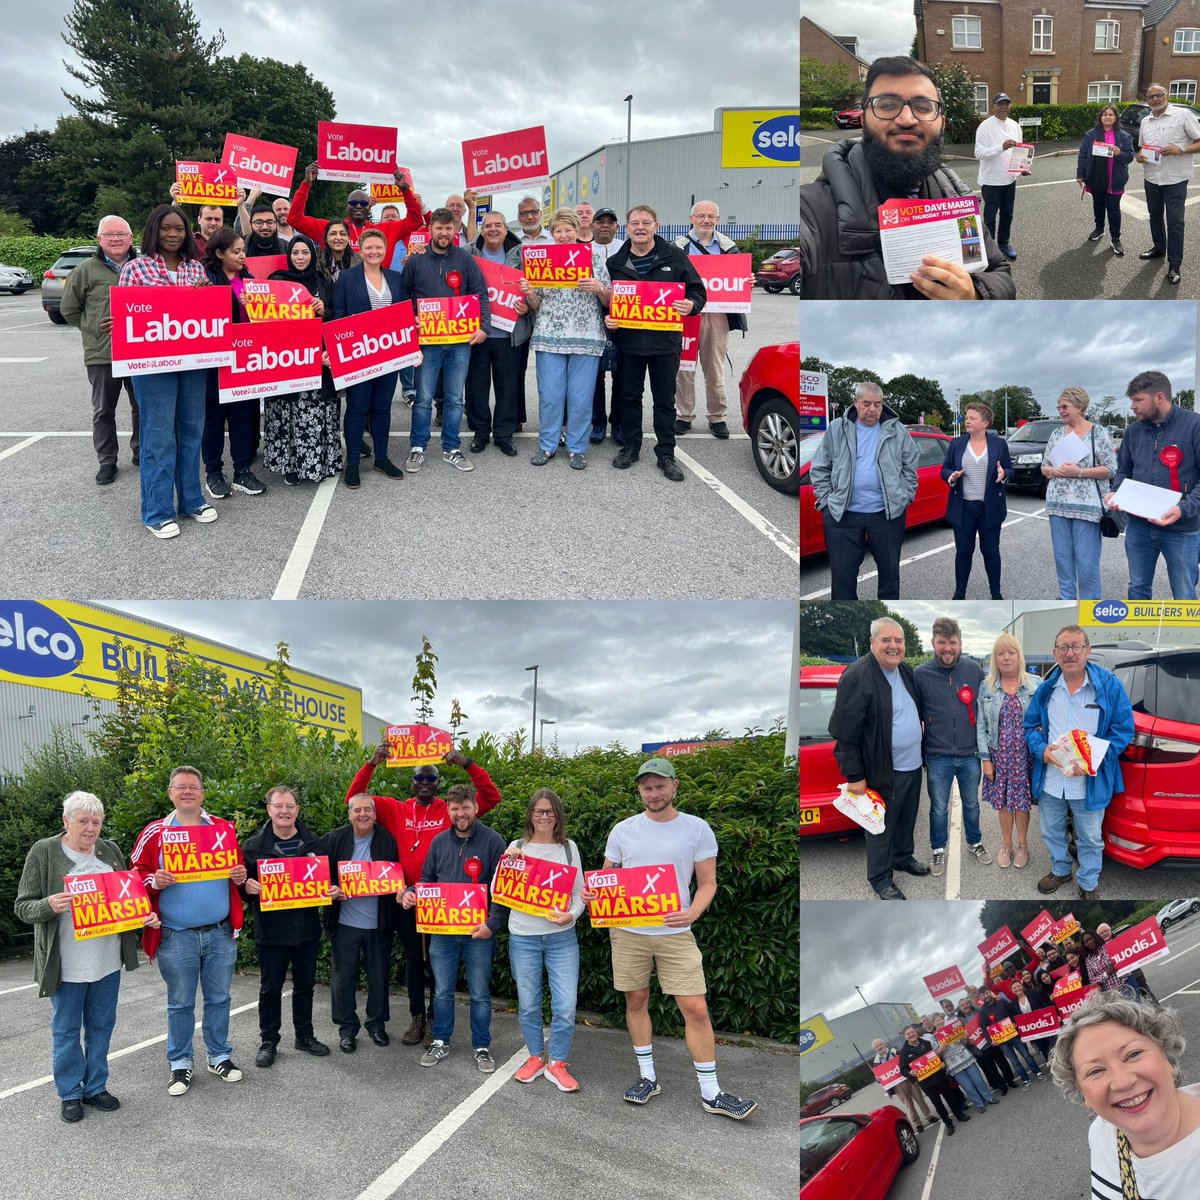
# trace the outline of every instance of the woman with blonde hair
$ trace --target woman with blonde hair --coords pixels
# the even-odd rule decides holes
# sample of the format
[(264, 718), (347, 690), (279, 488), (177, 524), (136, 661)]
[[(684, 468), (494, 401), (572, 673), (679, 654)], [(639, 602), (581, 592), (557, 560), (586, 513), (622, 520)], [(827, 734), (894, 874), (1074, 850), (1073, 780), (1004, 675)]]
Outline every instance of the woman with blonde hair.
[[(1028, 862), (1027, 834), (1032, 801), (1031, 782), (1031, 762), (1024, 735), (1024, 713), (1040, 681), (1027, 672), (1021, 643), (1013, 634), (1003, 632), (997, 638), (992, 649), (990, 670), (980, 686), (977, 701), (977, 746), (983, 773), (983, 800), (991, 804), (998, 814), (1001, 831), (1001, 844), (997, 857), (997, 866), (1023, 868)], [(1011, 843), (1015, 824), (1017, 839), (1016, 846)]]

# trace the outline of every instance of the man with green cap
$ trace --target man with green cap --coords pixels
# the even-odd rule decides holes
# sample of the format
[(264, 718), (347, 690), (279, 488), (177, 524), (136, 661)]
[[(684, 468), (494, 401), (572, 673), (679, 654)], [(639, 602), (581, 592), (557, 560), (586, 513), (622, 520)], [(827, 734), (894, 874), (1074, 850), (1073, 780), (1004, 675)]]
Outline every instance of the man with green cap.
[[(686, 1039), (700, 1085), (702, 1105), (707, 1112), (742, 1120), (757, 1108), (757, 1101), (739, 1098), (720, 1089), (716, 1072), (714, 1036), (707, 1007), (702, 955), (691, 929), (715, 897), (717, 842), (707, 821), (678, 811), (674, 804), (678, 783), (674, 766), (665, 758), (652, 758), (641, 765), (636, 779), (643, 811), (616, 824), (606, 843), (604, 869), (673, 864), (682, 907), (679, 912), (666, 914), (664, 926), (610, 928), (614, 986), (626, 995), (627, 1023), (639, 1069), (639, 1078), (624, 1094), (625, 1101), (641, 1105), (661, 1093), (653, 1061), (652, 1026), (648, 1006), (651, 973), (657, 973), (661, 989), (674, 997), (685, 1023)], [(689, 890), (694, 873), (697, 885), (694, 897)], [(585, 901), (595, 894), (584, 892)]]

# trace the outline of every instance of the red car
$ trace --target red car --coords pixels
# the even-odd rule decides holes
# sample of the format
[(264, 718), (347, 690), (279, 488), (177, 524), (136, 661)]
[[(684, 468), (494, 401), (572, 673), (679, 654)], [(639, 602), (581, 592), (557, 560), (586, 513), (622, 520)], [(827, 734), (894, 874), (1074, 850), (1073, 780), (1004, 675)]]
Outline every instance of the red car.
[(919, 1143), (913, 1127), (898, 1106), (888, 1105), (867, 1114), (842, 1113), (801, 1119), (799, 1127), (801, 1200), (884, 1200), (901, 1168), (919, 1157)]
[(846, 1084), (836, 1083), (820, 1089), (810, 1094), (800, 1107), (800, 1115), (803, 1117), (820, 1115), (830, 1109), (838, 1107), (852, 1096), (852, 1091)]
[(863, 110), (860, 106), (839, 111), (834, 114), (835, 124), (840, 128), (862, 128)]
[[(908, 528), (944, 520), (949, 488), (940, 475), (950, 437), (933, 428), (912, 426), (909, 430), (918, 447), (918, 484), (915, 498), (907, 510), (905, 524)], [(800, 556), (823, 553), (825, 549), (822, 519), (815, 507), (814, 490), (806, 478), (824, 432), (807, 435), (799, 444), (798, 467), (800, 506)]]
[(833, 756), (833, 742), (828, 733), (828, 723), (833, 709), (837, 685), (846, 667), (842, 665), (800, 667), (799, 676), (799, 775), (801, 784), (799, 818), (800, 835), (809, 837), (858, 833), (859, 825), (832, 806), (843, 776)]
[(762, 261), (755, 275), (756, 281), (769, 293), (779, 293), (787, 286), (794, 294), (798, 294), (801, 286), (801, 260), (799, 248), (787, 248), (779, 251)]
[(757, 351), (742, 376), (739, 385), (743, 423), (749, 436), (756, 465), (764, 480), (777, 491), (794, 495), (799, 486), (798, 462), (799, 428), (799, 342), (764, 346)]

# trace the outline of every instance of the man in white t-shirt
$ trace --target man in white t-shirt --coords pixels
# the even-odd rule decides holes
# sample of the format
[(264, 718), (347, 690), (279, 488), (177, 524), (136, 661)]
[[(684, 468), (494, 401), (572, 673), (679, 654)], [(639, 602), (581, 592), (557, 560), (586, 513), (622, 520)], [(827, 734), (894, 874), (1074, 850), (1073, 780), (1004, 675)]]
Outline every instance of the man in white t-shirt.
[(1144, 182), (1152, 247), (1138, 256), (1141, 261), (1166, 257), (1168, 266), (1167, 281), (1173, 285), (1179, 284), (1184, 242), (1184, 207), (1195, 161), (1194, 156), (1200, 149), (1200, 122), (1188, 108), (1170, 104), (1167, 90), (1160, 83), (1151, 83), (1145, 92), (1150, 111), (1142, 120), (1138, 128), (1136, 161), (1144, 166)]
[[(686, 1039), (700, 1085), (702, 1105), (707, 1112), (742, 1120), (757, 1108), (757, 1101), (739, 1098), (720, 1089), (716, 1074), (715, 1041), (705, 998), (706, 990), (702, 957), (690, 927), (705, 911), (715, 897), (717, 844), (711, 828), (703, 819), (677, 811), (673, 803), (679, 785), (673, 766), (667, 759), (653, 758), (641, 765), (636, 780), (644, 811), (616, 824), (606, 843), (604, 868), (674, 864), (682, 908), (665, 916), (665, 925), (610, 929), (614, 985), (626, 995), (627, 1023), (639, 1069), (639, 1078), (624, 1094), (625, 1101), (642, 1105), (661, 1092), (653, 1062), (652, 1025), (648, 1008), (650, 976), (656, 971), (662, 990), (673, 996), (685, 1022)], [(697, 885), (694, 897), (689, 890), (694, 873)], [(585, 902), (595, 894), (584, 892)]]
[(1011, 233), (1017, 176), (1010, 172), (1012, 148), (1023, 141), (1020, 126), (1010, 118), (1011, 98), (1001, 91), (993, 98), (991, 115), (976, 128), (974, 155), (979, 161), (978, 181), (983, 198), (983, 219), (986, 227), (996, 240), (1000, 250), (1008, 259), (1015, 260), (1017, 255), (1011, 244)]

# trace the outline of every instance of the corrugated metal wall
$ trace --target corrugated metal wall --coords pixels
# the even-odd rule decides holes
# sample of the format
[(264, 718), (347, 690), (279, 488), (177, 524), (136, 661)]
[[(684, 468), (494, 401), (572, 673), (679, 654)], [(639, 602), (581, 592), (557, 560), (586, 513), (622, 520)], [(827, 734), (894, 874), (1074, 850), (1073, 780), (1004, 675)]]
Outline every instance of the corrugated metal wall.
[[(0, 777), (11, 777), (19, 774), (30, 749), (43, 744), (56, 726), (63, 728), (87, 747), (86, 732), (96, 724), (90, 703), (81, 696), (3, 680), (0, 684)], [(102, 712), (112, 711), (116, 705), (110, 701), (100, 701)]]

